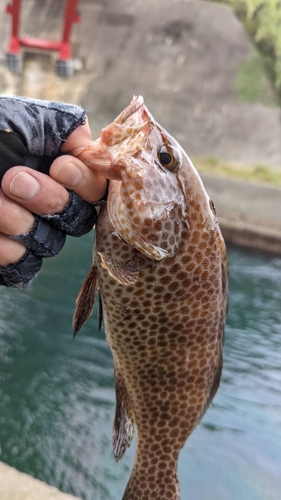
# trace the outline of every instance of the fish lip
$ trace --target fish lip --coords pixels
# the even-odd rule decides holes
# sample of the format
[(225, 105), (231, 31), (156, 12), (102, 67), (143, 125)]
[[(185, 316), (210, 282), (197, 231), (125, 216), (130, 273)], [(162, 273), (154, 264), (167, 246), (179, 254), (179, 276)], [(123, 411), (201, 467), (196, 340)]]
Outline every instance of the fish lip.
[(139, 124), (143, 122), (147, 121), (147, 119), (143, 120), (142, 113), (138, 113), (138, 110), (139, 111), (143, 108), (144, 111), (146, 116), (151, 120), (151, 117), (144, 103), (144, 98), (141, 96), (134, 96), (133, 99), (129, 105), (114, 121), (116, 124), (123, 125), (126, 123), (131, 116), (137, 113), (137, 119), (136, 123)]
[[(128, 118), (140, 110), (144, 105), (144, 100), (142, 96), (134, 96), (134, 97), (130, 105), (126, 108), (127, 114), (125, 114), (123, 115), (124, 112), (119, 115), (120, 117), (120, 122), (117, 123), (123, 124), (128, 120)], [(128, 110), (127, 109), (131, 107), (133, 108)], [(136, 106), (135, 101), (137, 101), (137, 105)], [(117, 122), (118, 118), (115, 121)]]
[[(126, 169), (126, 162), (123, 157), (127, 155), (134, 156), (141, 151), (150, 132), (153, 119), (146, 107), (142, 96), (135, 96), (127, 108), (110, 124), (106, 127), (102, 129), (99, 139), (93, 143), (91, 149), (96, 149), (94, 157), (91, 162), (93, 167), (104, 169), (102, 175), (108, 177), (109, 179), (121, 181), (121, 171)], [(114, 141), (111, 140), (115, 137)]]

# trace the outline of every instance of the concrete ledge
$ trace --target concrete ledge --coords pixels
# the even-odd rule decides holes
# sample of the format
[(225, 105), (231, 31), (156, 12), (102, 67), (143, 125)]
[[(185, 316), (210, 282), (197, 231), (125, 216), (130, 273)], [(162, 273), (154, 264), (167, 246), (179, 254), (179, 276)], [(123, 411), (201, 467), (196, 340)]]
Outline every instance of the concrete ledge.
[(202, 174), (201, 176), (206, 189), (209, 195), (213, 200), (215, 204), (221, 229), (226, 242), (264, 251), (281, 254), (281, 189), (267, 185), (262, 185), (226, 178), (213, 176)]
[(257, 250), (280, 254), (281, 254), (281, 232), (268, 228), (260, 227), (256, 225), (245, 222), (231, 220), (224, 217), (220, 217), (219, 220), (221, 231), (226, 242), (245, 247), (251, 248)]
[(22, 473), (11, 467), (1, 462), (0, 463), (0, 499), (3, 500), (80, 500), (75, 497), (61, 492), (56, 488), (50, 486), (26, 474)]

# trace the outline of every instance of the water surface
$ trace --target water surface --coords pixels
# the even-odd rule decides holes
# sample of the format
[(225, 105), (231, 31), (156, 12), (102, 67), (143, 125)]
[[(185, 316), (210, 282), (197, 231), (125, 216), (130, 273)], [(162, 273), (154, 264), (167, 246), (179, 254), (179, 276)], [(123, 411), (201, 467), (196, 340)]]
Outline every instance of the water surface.
[[(59, 257), (46, 262), (40, 276), (27, 292), (1, 288), (0, 333), (0, 460), (66, 491), (87, 500), (121, 500), (130, 471), (134, 454), (134, 444), (127, 452), (121, 462), (115, 464), (111, 443), (111, 433), (115, 402), (112, 358), (102, 331), (97, 331), (96, 313), (73, 342), (71, 323), (76, 295), (91, 262), (91, 236), (78, 240), (70, 240)], [(281, 479), (281, 259), (230, 248), (230, 307), (227, 324), (224, 354), (224, 369), (220, 388), (212, 406), (181, 452), (179, 466), (182, 500), (280, 500)]]

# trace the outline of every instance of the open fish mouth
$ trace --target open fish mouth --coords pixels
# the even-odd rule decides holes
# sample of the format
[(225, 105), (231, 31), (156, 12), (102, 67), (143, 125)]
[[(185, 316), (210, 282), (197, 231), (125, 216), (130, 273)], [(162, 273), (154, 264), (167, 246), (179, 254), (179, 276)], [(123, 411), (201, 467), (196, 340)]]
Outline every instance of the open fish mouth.
[(142, 96), (134, 97), (129, 106), (109, 125), (102, 130), (100, 137), (100, 142), (110, 150), (112, 162), (117, 164), (119, 159), (125, 155), (135, 155), (142, 147), (145, 139), (148, 135), (150, 130), (150, 123), (152, 119), (146, 107)]
[[(148, 113), (144, 105), (144, 100), (142, 96), (134, 96), (132, 101), (128, 107), (121, 113), (118, 116), (114, 121), (121, 125), (127, 124), (127, 125), (140, 123), (144, 121), (148, 118)], [(131, 122), (133, 123), (129, 123), (129, 119)], [(143, 116), (145, 112), (145, 117)]]
[(125, 155), (134, 156), (141, 150), (150, 131), (150, 125), (153, 119), (146, 107), (142, 96), (136, 96), (132, 101), (128, 107), (110, 124), (101, 131), (100, 137), (88, 146), (71, 151), (71, 154), (79, 159), (101, 176), (105, 177), (111, 180), (117, 180), (122, 181), (122, 177), (121, 173), (124, 168), (124, 164), (122, 160)]

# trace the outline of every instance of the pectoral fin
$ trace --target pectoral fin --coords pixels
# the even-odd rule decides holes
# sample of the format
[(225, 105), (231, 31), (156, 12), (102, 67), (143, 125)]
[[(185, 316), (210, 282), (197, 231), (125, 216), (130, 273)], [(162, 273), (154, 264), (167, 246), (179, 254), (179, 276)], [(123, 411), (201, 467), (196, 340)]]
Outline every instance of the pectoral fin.
[(113, 445), (115, 460), (118, 461), (122, 458), (126, 450), (130, 445), (133, 437), (134, 427), (134, 421), (133, 412), (124, 380), (116, 366), (114, 371), (115, 375), (116, 405), (115, 417), (113, 431)]
[(97, 266), (94, 263), (91, 267), (89, 272), (80, 290), (76, 300), (76, 307), (73, 318), (73, 325), (74, 337), (87, 320), (88, 320), (92, 313), (98, 288)]
[(103, 253), (99, 253), (101, 260), (102, 267), (107, 270), (111, 277), (118, 281), (121, 285), (129, 285), (134, 284), (137, 280), (139, 276), (139, 259), (135, 254), (132, 259), (126, 262), (120, 262), (110, 255), (105, 254)]

